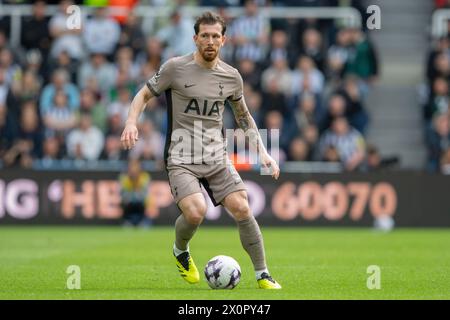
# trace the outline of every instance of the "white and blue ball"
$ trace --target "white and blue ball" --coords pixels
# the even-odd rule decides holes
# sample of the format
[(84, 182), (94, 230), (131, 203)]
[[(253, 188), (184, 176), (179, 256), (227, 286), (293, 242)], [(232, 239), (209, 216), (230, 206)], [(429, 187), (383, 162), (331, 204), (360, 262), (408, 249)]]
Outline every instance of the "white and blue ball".
[(204, 271), (207, 282), (209, 286), (213, 289), (232, 289), (237, 286), (240, 281), (241, 275), (241, 269), (237, 261), (231, 257), (223, 255), (219, 255), (210, 259), (205, 267)]

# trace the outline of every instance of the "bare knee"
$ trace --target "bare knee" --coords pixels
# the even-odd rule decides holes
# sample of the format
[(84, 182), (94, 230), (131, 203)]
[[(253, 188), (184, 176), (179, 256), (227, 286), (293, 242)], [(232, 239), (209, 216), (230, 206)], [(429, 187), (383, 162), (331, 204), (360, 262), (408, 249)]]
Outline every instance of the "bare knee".
[(186, 211), (188, 212), (183, 212), (188, 223), (194, 225), (199, 225), (202, 223), (204, 216), (205, 215), (198, 211)]
[(203, 198), (202, 200), (197, 199), (193, 199), (189, 201), (187, 201), (181, 206), (180, 206), (187, 222), (193, 225), (198, 225), (202, 222), (207, 210), (206, 204)]
[(232, 198), (228, 199), (226, 200), (228, 200), (226, 204), (227, 209), (231, 212), (235, 220), (239, 221), (247, 219), (251, 216), (251, 212), (248, 201), (247, 196), (245, 192), (234, 194)]
[(251, 216), (251, 212), (248, 203), (246, 202), (247, 203), (237, 205), (233, 210), (234, 210), (233, 215), (236, 220), (239, 221), (247, 219)]

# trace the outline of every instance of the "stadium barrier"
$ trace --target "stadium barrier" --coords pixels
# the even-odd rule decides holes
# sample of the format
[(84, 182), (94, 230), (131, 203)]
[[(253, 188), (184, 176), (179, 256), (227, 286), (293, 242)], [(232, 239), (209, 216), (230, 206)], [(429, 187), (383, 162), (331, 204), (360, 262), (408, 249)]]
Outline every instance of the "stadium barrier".
[[(415, 172), (381, 172), (374, 174), (346, 173), (342, 174), (290, 173), (285, 171), (276, 182), (269, 176), (262, 176), (254, 172), (242, 172), (241, 175), (247, 186), (249, 193), (249, 202), (254, 214), (262, 225), (291, 226), (372, 226), (376, 217), (391, 216), (398, 227), (450, 227), (450, 198), (448, 194), (450, 183), (448, 177)], [(83, 171), (79, 172), (53, 171), (0, 170), (0, 225), (9, 224), (117, 224), (121, 223), (120, 192), (117, 171)], [(151, 172), (152, 181), (148, 190), (150, 199), (147, 215), (154, 219), (155, 225), (172, 225), (180, 212), (173, 201), (165, 172)], [(207, 197), (209, 209), (204, 224), (209, 225), (234, 225), (233, 220), (222, 207), (214, 207)]]

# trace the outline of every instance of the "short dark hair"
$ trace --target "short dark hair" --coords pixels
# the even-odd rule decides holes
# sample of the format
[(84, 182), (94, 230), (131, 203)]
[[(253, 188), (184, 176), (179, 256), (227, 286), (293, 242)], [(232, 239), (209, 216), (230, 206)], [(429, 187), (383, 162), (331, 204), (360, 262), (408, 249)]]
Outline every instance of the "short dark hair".
[(222, 28), (222, 35), (224, 35), (226, 31), (226, 24), (224, 19), (219, 15), (209, 11), (207, 11), (197, 18), (195, 23), (194, 26), (195, 33), (197, 36), (199, 32), (199, 28), (200, 24), (202, 24), (213, 25), (217, 23), (221, 24)]

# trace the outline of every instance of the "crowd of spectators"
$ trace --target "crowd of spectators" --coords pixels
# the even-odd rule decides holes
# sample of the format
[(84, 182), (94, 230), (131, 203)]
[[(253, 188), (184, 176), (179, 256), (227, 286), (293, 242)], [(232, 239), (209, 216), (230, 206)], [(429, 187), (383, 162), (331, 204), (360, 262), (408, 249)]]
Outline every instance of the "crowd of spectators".
[[(450, 112), (449, 105), (450, 101), (449, 97), (450, 71), (450, 37), (448, 34), (431, 40), (431, 48), (428, 54), (426, 69), (425, 89), (421, 97), (423, 108), (424, 134), (428, 150), (428, 154), (426, 168), (428, 172), (435, 172), (450, 173)], [(435, 5), (436, 9), (443, 8), (450, 8), (450, 1), (446, 0), (436, 0)]]
[[(167, 128), (164, 97), (150, 100), (139, 124), (140, 138), (135, 148), (128, 153), (120, 148), (120, 136), (132, 98), (137, 91), (159, 68), (164, 61), (174, 56), (187, 54), (196, 50), (192, 38), (194, 31), (192, 18), (183, 15), (182, 10), (174, 9), (169, 18), (144, 19), (131, 13), (125, 18), (110, 17), (106, 8), (96, 8), (91, 15), (83, 17), (81, 30), (66, 28), (67, 8), (73, 3), (69, 0), (59, 2), (59, 12), (50, 17), (45, 17), (46, 1), (35, 1), (31, 16), (23, 18), (20, 48), (10, 48), (8, 24), (0, 18), (0, 158), (4, 167), (15, 166), (30, 167), (37, 160), (49, 167), (60, 159), (79, 160), (124, 160), (130, 157), (145, 160), (162, 161), (164, 138)], [(365, 106), (366, 97), (378, 73), (376, 53), (364, 30), (344, 25), (340, 20), (298, 19), (267, 19), (260, 14), (260, 7), (269, 4), (263, 0), (201, 0), (197, 1), (177, 1), (182, 4), (216, 5), (228, 23), (227, 41), (222, 51), (222, 59), (239, 69), (244, 81), (244, 95), (248, 106), (259, 128), (280, 129), (280, 161), (316, 161), (339, 162), (347, 170), (376, 170), (378, 150), (365, 142), (365, 134), (369, 121)], [(441, 39), (432, 55), (428, 74), (432, 92), (425, 116), (436, 128), (437, 149), (442, 145), (437, 139), (443, 134), (449, 139), (448, 120), (438, 116), (447, 109), (449, 69), (449, 40)], [(272, 0), (271, 6), (302, 6), (339, 5), (339, 0)], [(244, 5), (244, 15), (231, 19), (224, 8), (229, 5)], [(224, 118), (225, 128), (236, 127), (229, 107)], [(164, 6), (175, 2), (170, 0), (147, 0), (139, 3)]]

